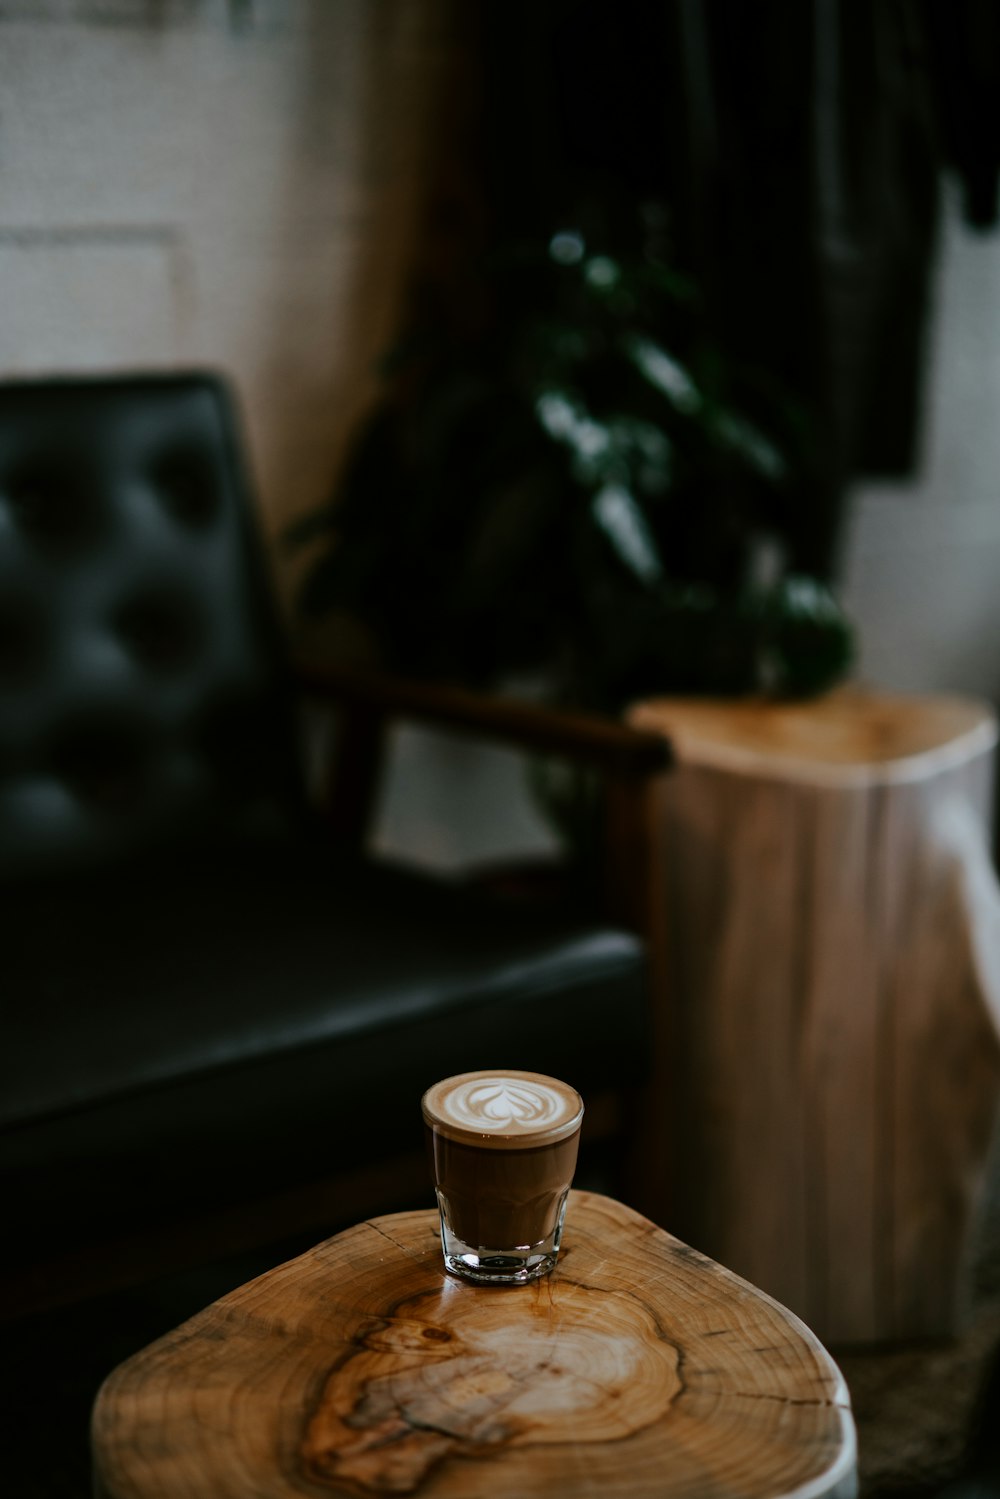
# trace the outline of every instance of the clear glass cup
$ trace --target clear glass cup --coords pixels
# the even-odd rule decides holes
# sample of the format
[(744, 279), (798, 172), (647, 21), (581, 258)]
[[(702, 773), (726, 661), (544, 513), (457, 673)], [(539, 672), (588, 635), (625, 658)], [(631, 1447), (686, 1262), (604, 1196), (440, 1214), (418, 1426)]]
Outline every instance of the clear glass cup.
[(446, 1269), (478, 1283), (519, 1284), (549, 1273), (556, 1264), (569, 1191), (575, 1171), (584, 1106), (578, 1091), (557, 1079), (527, 1071), (498, 1070), (465, 1073), (438, 1082), (423, 1095), (422, 1106), (429, 1156), (440, 1211), (442, 1247)]

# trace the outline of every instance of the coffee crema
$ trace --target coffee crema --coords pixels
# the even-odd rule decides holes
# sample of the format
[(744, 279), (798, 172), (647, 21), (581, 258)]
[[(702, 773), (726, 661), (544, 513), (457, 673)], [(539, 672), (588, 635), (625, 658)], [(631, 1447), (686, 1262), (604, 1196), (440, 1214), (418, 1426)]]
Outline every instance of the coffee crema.
[(439, 1081), (426, 1092), (421, 1103), (424, 1119), (435, 1131), (457, 1141), (492, 1149), (527, 1149), (553, 1143), (573, 1134), (579, 1127), (584, 1105), (577, 1091), (557, 1079), (540, 1074), (516, 1070), (468, 1072)]

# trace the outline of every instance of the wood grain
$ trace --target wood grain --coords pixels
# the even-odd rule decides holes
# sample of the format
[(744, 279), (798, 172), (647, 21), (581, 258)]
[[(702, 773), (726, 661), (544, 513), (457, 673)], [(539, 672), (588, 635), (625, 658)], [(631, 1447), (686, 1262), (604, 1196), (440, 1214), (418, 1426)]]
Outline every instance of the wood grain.
[(967, 699), (894, 697), (850, 691), (808, 705), (660, 701), (638, 706), (631, 718), (647, 729), (658, 723), (674, 745), (678, 767), (663, 783), (661, 832), (669, 933), (658, 1003), (673, 1014), (674, 1085), (652, 1129), (671, 1143), (669, 1197), (644, 1201), (656, 1217), (799, 1313), (830, 1344), (947, 1336), (961, 1325), (983, 1181), (1000, 1100), (1000, 898), (986, 848), (996, 726), (992, 709)]
[(93, 1434), (97, 1493), (108, 1499), (251, 1499), (255, 1496), (446, 1496), (450, 1499), (530, 1499), (534, 1496), (649, 1496), (846, 1496), (854, 1492), (855, 1446), (847, 1393), (838, 1370), (812, 1334), (787, 1311), (614, 1200), (577, 1191), (571, 1195), (563, 1254), (554, 1276), (526, 1287), (499, 1289), (464, 1284), (444, 1275), (433, 1213), (401, 1214), (364, 1223), (226, 1297), (118, 1369), (104, 1385), (95, 1408)]
[(752, 699), (654, 699), (637, 704), (627, 715), (633, 729), (652, 730), (659, 726), (685, 759), (755, 772), (778, 764), (785, 779), (793, 778), (798, 770), (815, 783), (829, 766), (833, 783), (840, 785), (853, 781), (923, 778), (937, 766), (970, 759), (996, 743), (994, 713), (984, 702), (960, 696), (891, 694), (850, 687), (805, 702)]

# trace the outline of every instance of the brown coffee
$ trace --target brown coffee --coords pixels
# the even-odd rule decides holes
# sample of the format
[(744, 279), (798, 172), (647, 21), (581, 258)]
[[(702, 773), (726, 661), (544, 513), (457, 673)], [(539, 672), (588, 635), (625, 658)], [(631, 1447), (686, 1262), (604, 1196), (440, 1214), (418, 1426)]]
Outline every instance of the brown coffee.
[(438, 1083), (425, 1094), (422, 1103), (430, 1161), (442, 1216), (442, 1233), (447, 1267), (475, 1279), (527, 1280), (552, 1268), (557, 1251), (565, 1202), (575, 1169), (584, 1104), (576, 1090), (556, 1079), (532, 1072), (500, 1071), (461, 1074)]
[(427, 1132), (434, 1178), (446, 1216), (455, 1233), (466, 1244), (478, 1247), (523, 1247), (537, 1244), (553, 1233), (563, 1197), (572, 1182), (576, 1166), (579, 1132), (556, 1143), (531, 1149), (506, 1150), (463, 1145), (429, 1128)]

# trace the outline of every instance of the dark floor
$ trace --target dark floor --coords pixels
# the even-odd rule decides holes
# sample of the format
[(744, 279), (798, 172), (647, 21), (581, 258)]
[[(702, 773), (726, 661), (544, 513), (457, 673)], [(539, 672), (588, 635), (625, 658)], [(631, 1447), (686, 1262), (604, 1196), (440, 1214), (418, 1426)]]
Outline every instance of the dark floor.
[(1000, 1170), (995, 1162), (990, 1171), (976, 1238), (977, 1250), (969, 1269), (968, 1288), (969, 1307), (960, 1336), (946, 1342), (873, 1351), (833, 1350), (848, 1383), (859, 1437), (859, 1469), (862, 1499), (1000, 1499)]
[[(118, 1363), (232, 1288), (305, 1249), (318, 1236), (314, 1234), (109, 1297), (78, 1308), (38, 1316), (4, 1329), (0, 1392), (3, 1493), (22, 1499), (85, 1499), (90, 1493), (88, 1423), (90, 1408), (101, 1381)], [(1000, 1285), (984, 1289), (966, 1335), (948, 1345), (866, 1353), (844, 1351), (839, 1358), (851, 1391), (859, 1433), (862, 1499), (1000, 1499)]]
[(858, 1434), (861, 1499), (1000, 1499), (1000, 1298), (981, 1303), (963, 1336), (947, 1343), (873, 1351), (834, 1350), (849, 1387)]

